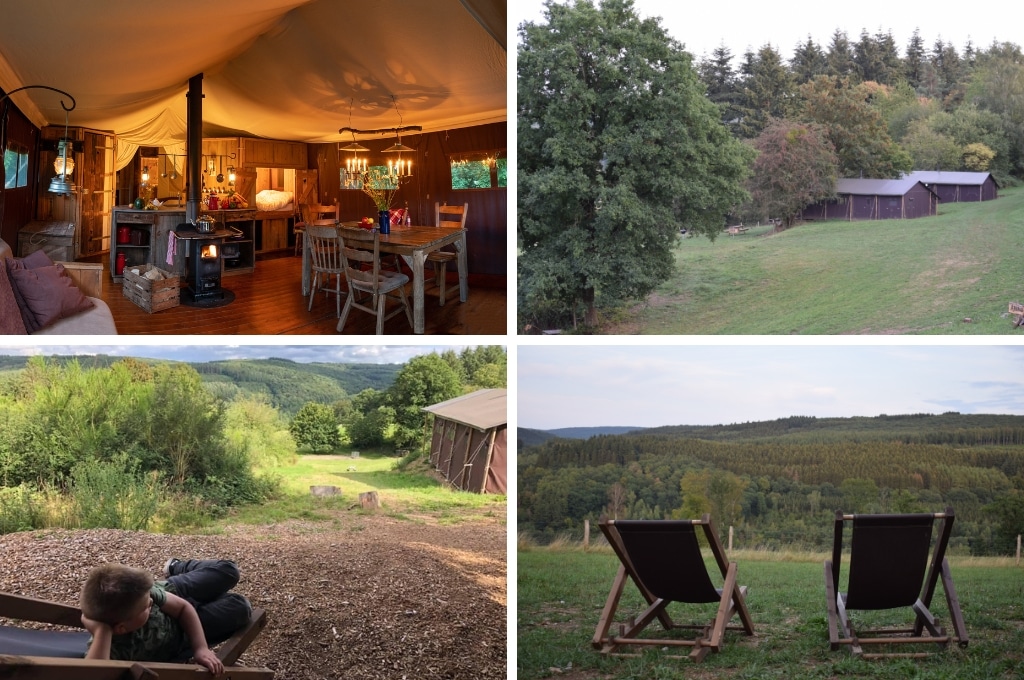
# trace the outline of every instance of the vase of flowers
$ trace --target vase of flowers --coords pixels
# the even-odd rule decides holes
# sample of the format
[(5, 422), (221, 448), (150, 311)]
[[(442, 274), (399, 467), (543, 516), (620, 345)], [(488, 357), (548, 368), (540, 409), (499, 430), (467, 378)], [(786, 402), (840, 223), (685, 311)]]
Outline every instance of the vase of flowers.
[(399, 180), (398, 176), (385, 167), (373, 166), (362, 172), (362, 191), (369, 196), (378, 210), (379, 226), (381, 234), (390, 234), (390, 209), (395, 195), (399, 188)]

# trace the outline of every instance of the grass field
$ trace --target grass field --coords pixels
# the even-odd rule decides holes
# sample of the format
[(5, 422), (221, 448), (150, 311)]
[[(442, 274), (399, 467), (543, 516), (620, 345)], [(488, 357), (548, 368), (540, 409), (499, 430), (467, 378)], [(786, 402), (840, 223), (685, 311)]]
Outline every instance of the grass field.
[(938, 216), (911, 220), (809, 222), (775, 234), (770, 227), (755, 227), (740, 235), (722, 235), (713, 243), (705, 238), (680, 238), (676, 256), (678, 272), (643, 304), (610, 317), (602, 333), (684, 334), (1018, 334), (1007, 314), (1009, 301), (1024, 302), (1024, 187), (1002, 190), (996, 201), (942, 205)]
[[(291, 519), (328, 520), (332, 512), (357, 506), (359, 493), (378, 490), (382, 512), (393, 517), (411, 519), (427, 514), (440, 523), (454, 523), (496, 514), (494, 509), (505, 506), (506, 497), (453, 491), (432, 477), (423, 463), (414, 463), (409, 471), (395, 471), (398, 458), (363, 451), (357, 459), (347, 455), (300, 455), (294, 464), (283, 464), (259, 470), (259, 474), (280, 478), (282, 492), (280, 497), (257, 506), (246, 506), (233, 511), (218, 524), (252, 523), (257, 524)], [(320, 498), (311, 496), (309, 487), (315, 485), (338, 486), (341, 496)]]
[[(683, 659), (666, 659), (657, 647), (636, 658), (608, 658), (596, 652), (589, 644), (619, 563), (610, 551), (532, 549), (518, 551), (517, 677), (521, 680), (552, 677), (571, 680), (620, 679), (640, 680), (685, 678), (784, 679), (789, 680), (837, 678), (1004, 679), (1024, 677), (1024, 570), (1008, 561), (953, 560), (951, 568), (971, 641), (967, 649), (951, 648), (924, 660), (903, 659), (867, 661), (852, 658), (846, 648), (832, 653), (828, 643), (822, 560), (776, 561), (754, 553), (737, 552), (729, 556), (738, 563), (739, 582), (749, 587), (748, 602), (757, 635), (752, 639), (730, 631), (722, 653), (709, 655), (702, 665)], [(669, 609), (678, 620), (696, 612), (693, 621), (707, 622), (713, 618), (715, 605), (683, 608)], [(627, 584), (619, 613), (638, 613), (642, 600), (631, 582)], [(947, 609), (939, 587), (932, 609), (942, 623), (948, 622)], [(905, 624), (908, 618), (884, 618), (892, 614), (873, 613), (880, 623)], [(866, 621), (862, 612), (854, 612), (854, 621)], [(660, 630), (656, 622), (648, 630)], [(923, 645), (912, 651), (927, 651)]]

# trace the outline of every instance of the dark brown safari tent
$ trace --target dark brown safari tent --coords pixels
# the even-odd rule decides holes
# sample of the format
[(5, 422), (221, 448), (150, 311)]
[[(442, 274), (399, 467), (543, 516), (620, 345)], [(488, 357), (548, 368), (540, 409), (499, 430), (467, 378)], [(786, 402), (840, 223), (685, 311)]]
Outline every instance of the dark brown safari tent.
[(896, 219), (907, 219), (935, 215), (939, 198), (937, 194), (918, 180), (905, 178), (901, 179), (839, 179), (837, 183), (837, 199), (819, 202), (804, 209), (801, 217), (805, 220), (828, 219), (863, 220)]
[(972, 202), (992, 200), (998, 197), (998, 184), (990, 172), (915, 171), (904, 177), (919, 181), (935, 192), (942, 203), (963, 202)]
[(484, 389), (422, 409), (435, 415), (429, 460), (451, 485), (457, 489), (479, 493), (506, 493), (507, 467), (507, 395), (505, 389)]

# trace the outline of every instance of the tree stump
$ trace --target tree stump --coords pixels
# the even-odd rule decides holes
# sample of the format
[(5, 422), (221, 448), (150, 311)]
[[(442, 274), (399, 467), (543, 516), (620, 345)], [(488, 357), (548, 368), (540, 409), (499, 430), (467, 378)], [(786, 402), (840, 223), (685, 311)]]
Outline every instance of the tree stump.
[(342, 495), (339, 487), (326, 485), (310, 485), (310, 493), (315, 497), (325, 497)]
[(379, 508), (379, 499), (377, 490), (358, 494), (359, 496), (360, 504), (363, 509), (375, 509)]

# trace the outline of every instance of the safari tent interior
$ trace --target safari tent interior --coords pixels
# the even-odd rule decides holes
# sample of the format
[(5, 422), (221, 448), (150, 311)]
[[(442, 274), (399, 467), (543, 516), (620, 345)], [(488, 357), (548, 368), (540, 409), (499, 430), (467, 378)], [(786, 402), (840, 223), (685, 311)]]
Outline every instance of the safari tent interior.
[[(119, 333), (336, 334), (336, 301), (318, 292), (311, 303), (303, 288), (301, 205), (337, 204), (340, 222), (378, 217), (378, 208), (349, 171), (354, 167), (402, 167), (391, 209), (407, 209), (407, 224), (434, 226), (436, 204), (468, 205), (465, 234), (468, 295), (441, 304), (428, 262), (423, 306), (426, 333), (506, 334), (507, 133), (506, 0), (222, 0), (145, 4), (120, 0), (92, 3), (36, 0), (4, 4), (0, 31), (0, 143), (5, 160), (0, 192), (0, 237), (16, 257), (44, 242), (57, 248), (51, 259), (101, 264), (101, 287), (93, 295), (108, 304)], [(160, 224), (187, 224), (209, 210), (240, 242), (224, 241), (223, 285), (234, 295), (231, 304), (151, 310), (124, 295), (120, 271), (126, 264), (172, 269), (174, 242)], [(344, 332), (373, 333), (374, 318), (353, 315)], [(403, 314), (385, 324), (385, 333), (412, 333)], [(53, 192), (54, 179), (67, 179), (71, 190)], [(145, 234), (129, 242), (124, 222)], [(66, 177), (57, 169), (65, 157), (74, 162)], [(458, 274), (451, 265), (446, 276), (458, 292)], [(176, 263), (182, 286), (191, 274)], [(218, 195), (220, 213), (210, 207), (210, 194)]]

